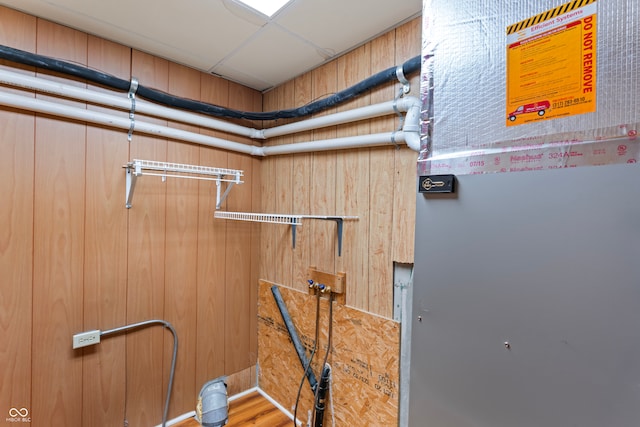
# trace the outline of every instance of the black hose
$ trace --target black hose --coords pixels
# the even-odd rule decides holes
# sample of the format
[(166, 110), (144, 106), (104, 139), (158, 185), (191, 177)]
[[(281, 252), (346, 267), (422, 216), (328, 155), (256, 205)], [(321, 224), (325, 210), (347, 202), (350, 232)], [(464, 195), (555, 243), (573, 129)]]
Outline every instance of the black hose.
[[(375, 87), (387, 82), (397, 79), (397, 67), (390, 67), (346, 89), (322, 99), (298, 108), (267, 112), (249, 112), (232, 109), (189, 99), (177, 97), (139, 84), (136, 95), (151, 101), (168, 106), (217, 117), (251, 120), (273, 120), (287, 118), (297, 118), (314, 114), (352, 99)], [(0, 45), (0, 58), (14, 62), (68, 75), (118, 90), (128, 91), (131, 85), (129, 81), (75, 64), (5, 46)], [(402, 73), (407, 76), (421, 69), (421, 57), (417, 56), (402, 64)]]
[(327, 387), (330, 380), (331, 368), (327, 363), (332, 344), (332, 337), (333, 323), (332, 319), (333, 315), (333, 305), (334, 297), (333, 293), (330, 293), (329, 298), (329, 322), (327, 338), (327, 349), (322, 364), (322, 369), (320, 381), (318, 387), (315, 392), (314, 401), (315, 413), (314, 411), (313, 421), (314, 427), (323, 427), (324, 420), (325, 402)]
[[(294, 408), (293, 421), (294, 427), (297, 427), (297, 413), (300, 401), (302, 386), (303, 388), (304, 381), (308, 374), (311, 368), (311, 364), (316, 353), (318, 345), (319, 339), (319, 324), (320, 302), (320, 293), (316, 291), (316, 305), (315, 328), (315, 336), (314, 345), (307, 365), (304, 370), (303, 374), (300, 381), (295, 402)], [(315, 393), (315, 390), (312, 386), (312, 392)]]
[(323, 369), (316, 394), (315, 401), (315, 418), (314, 427), (323, 427), (324, 423), (325, 401), (328, 388), (328, 384), (330, 379), (331, 370), (330, 366), (326, 364)]

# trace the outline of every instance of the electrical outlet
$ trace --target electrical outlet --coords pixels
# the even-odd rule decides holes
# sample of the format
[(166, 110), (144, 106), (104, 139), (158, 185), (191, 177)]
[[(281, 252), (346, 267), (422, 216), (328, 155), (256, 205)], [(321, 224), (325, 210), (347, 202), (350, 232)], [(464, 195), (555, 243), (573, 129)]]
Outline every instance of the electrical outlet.
[(100, 343), (100, 330), (92, 330), (73, 335), (73, 349), (75, 349), (93, 345)]

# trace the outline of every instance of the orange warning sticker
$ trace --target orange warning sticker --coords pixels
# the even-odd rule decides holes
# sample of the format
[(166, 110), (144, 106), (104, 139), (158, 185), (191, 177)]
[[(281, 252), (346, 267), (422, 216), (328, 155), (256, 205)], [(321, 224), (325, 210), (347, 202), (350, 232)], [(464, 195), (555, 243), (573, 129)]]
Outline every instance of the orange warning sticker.
[(592, 112), (596, 111), (596, 0), (576, 0), (507, 27), (507, 76), (506, 125), (511, 126)]

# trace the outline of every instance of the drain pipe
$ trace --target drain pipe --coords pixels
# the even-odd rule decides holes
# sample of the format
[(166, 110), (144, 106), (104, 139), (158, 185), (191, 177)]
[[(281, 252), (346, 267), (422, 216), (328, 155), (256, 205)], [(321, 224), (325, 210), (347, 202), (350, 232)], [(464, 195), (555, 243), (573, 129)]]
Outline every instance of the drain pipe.
[[(254, 139), (262, 140), (324, 127), (358, 121), (382, 116), (398, 112), (408, 112), (402, 132), (414, 132), (413, 127), (406, 126), (412, 123), (419, 124), (420, 101), (414, 97), (404, 97), (396, 100), (305, 120), (271, 128), (259, 130), (192, 113), (161, 106), (139, 99), (135, 100), (135, 112), (147, 114), (158, 117), (234, 134)], [(76, 86), (72, 86), (33, 76), (2, 70), (0, 74), (0, 84), (4, 84), (63, 97), (130, 111), (132, 106), (131, 99)], [(419, 141), (414, 149), (413, 138), (405, 138), (401, 140), (405, 142), (415, 151), (419, 151)], [(382, 138), (375, 138), (382, 144), (387, 144), (395, 142), (389, 135)], [(330, 149), (340, 149), (339, 144), (335, 143)], [(140, 126), (136, 121), (135, 126), (136, 130), (140, 130)], [(348, 146), (354, 148), (362, 145)], [(419, 125), (415, 131), (419, 132)]]
[(395, 101), (390, 101), (323, 116), (265, 129), (261, 131), (262, 135), (266, 139), (297, 133), (329, 126), (342, 124), (379, 117), (397, 112), (406, 112), (409, 106), (418, 98), (408, 97), (406, 98), (401, 98)]
[[(282, 145), (260, 147), (226, 140), (201, 134), (135, 120), (135, 131), (164, 138), (194, 143), (256, 156), (262, 156), (333, 150), (396, 144), (404, 141), (413, 151), (419, 151), (420, 144), (419, 129), (419, 101), (412, 101), (407, 114), (402, 132), (393, 132), (297, 143)], [(129, 118), (119, 117), (91, 110), (83, 109), (0, 91), (0, 105), (92, 123), (128, 130), (132, 123)]]
[[(15, 87), (42, 92), (63, 97), (130, 111), (132, 107), (131, 99), (105, 92), (100, 92), (86, 88), (59, 83), (39, 77), (2, 70), (0, 74), (0, 84), (10, 85)], [(157, 117), (230, 133), (256, 139), (264, 138), (261, 131), (253, 128), (238, 125), (217, 119), (167, 107), (136, 98), (135, 103), (135, 112), (148, 114)]]
[[(46, 114), (128, 130), (130, 129), (131, 123), (130, 118), (119, 117), (95, 111), (68, 106), (0, 91), (0, 105)], [(185, 141), (257, 156), (264, 155), (258, 147), (182, 130), (135, 120), (135, 131), (164, 138)]]
[[(420, 152), (420, 102), (418, 98), (412, 97), (407, 97), (390, 102), (353, 110), (364, 116), (371, 114), (368, 118), (379, 116), (378, 112), (384, 108), (388, 108), (387, 113), (395, 111), (400, 112), (406, 112), (402, 131), (398, 131), (374, 134), (288, 144), (269, 146), (264, 146), (259, 149), (265, 156), (345, 149), (379, 146), (404, 142), (412, 151)], [(298, 132), (346, 122), (340, 112), (333, 115), (317, 118), (264, 130), (265, 136), (270, 137), (287, 133)]]

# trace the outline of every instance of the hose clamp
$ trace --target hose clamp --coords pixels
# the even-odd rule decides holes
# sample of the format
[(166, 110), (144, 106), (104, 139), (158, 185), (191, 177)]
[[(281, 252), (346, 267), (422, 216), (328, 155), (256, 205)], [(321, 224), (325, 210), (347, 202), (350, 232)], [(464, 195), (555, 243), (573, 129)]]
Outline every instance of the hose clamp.
[(396, 76), (398, 80), (403, 86), (402, 90), (404, 94), (405, 94), (409, 93), (411, 89), (411, 85), (409, 81), (407, 79), (404, 74), (402, 65), (401, 65), (397, 67), (396, 68)]
[(402, 114), (402, 113), (399, 109), (397, 104), (400, 97), (400, 94), (394, 99), (393, 104), (393, 109), (396, 114), (397, 115), (399, 120), (398, 131), (402, 130), (404, 123), (405, 118)]
[(136, 109), (135, 101), (135, 97), (139, 84), (137, 78), (132, 77), (128, 94), (128, 98), (129, 98), (131, 102), (131, 106), (129, 114), (130, 123), (130, 127), (128, 133), (128, 141), (131, 142), (133, 133), (135, 126), (135, 107)]
[(397, 131), (393, 131), (391, 135), (391, 142), (395, 147), (396, 149), (400, 149), (400, 147), (396, 140), (396, 135)]

